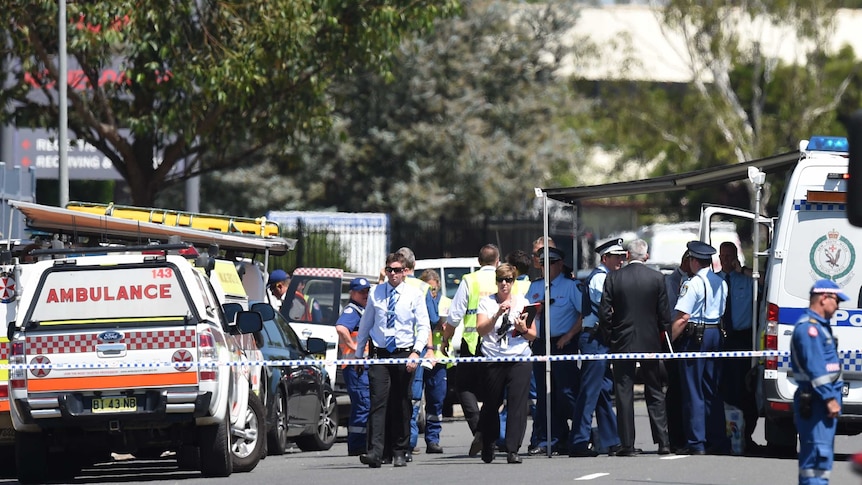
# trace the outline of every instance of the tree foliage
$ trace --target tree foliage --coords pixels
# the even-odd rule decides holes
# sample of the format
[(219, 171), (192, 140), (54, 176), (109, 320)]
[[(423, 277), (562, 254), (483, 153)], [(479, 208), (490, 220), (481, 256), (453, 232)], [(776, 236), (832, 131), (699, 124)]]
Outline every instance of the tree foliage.
[[(406, 34), (429, 27), (435, 18), (457, 12), (457, 1), (399, 0), (115, 0), (108, 2), (68, 2), (68, 58), (80, 67), (87, 89), (69, 89), (69, 125), (76, 135), (104, 153), (128, 182), (134, 204), (152, 205), (157, 193), (171, 183), (197, 173), (256, 163), (275, 143), (294, 137), (310, 136), (327, 129), (333, 107), (328, 91), (332, 80), (363, 68), (386, 78), (389, 71), (388, 54)], [(58, 3), (52, 0), (11, 0), (0, 11), (0, 17), (9, 37), (2, 49), (10, 82), (0, 92), (6, 108), (5, 118), (20, 126), (48, 127), (58, 125)], [(119, 82), (99, 83), (103, 71), (116, 65), (123, 74)], [(42, 94), (45, 100), (34, 99), (33, 90)]]
[[(833, 53), (828, 44), (833, 27), (835, 3), (815, 0), (772, 2), (749, 1), (701, 2), (694, 0), (670, 0), (660, 12), (666, 35), (681, 35), (691, 71), (690, 83), (682, 85), (660, 85), (638, 82), (603, 84), (599, 114), (604, 121), (602, 132), (622, 152), (621, 163), (654, 163), (655, 174), (665, 174), (751, 160), (793, 150), (800, 139), (816, 134), (840, 134), (844, 132), (836, 122), (836, 110), (858, 106), (860, 82), (855, 54), (849, 47)], [(804, 51), (802, 64), (783, 62), (775, 52), (768, 52), (766, 39), (762, 38), (770, 27), (780, 27), (796, 46)], [(748, 193), (731, 188), (724, 195), (723, 202), (739, 204)], [(665, 202), (679, 207), (677, 196), (669, 196)], [(687, 194), (695, 203), (699, 194)]]
[[(526, 6), (509, 2), (466, 1), (459, 17), (439, 20), (431, 32), (406, 41), (395, 55), (391, 82), (374, 72), (355, 70), (351, 76), (338, 79), (334, 91), (337, 102), (336, 118), (328, 137), (293, 148), (267, 165), (219, 174), (205, 185), (207, 192), (234, 186), (233, 192), (256, 195), (248, 198), (259, 203), (258, 212), (278, 208), (332, 208), (348, 211), (382, 211), (410, 218), (435, 218), (441, 215), (468, 217), (479, 214), (509, 214), (527, 209), (534, 199), (533, 187), (577, 182), (586, 151), (574, 126), (585, 123), (590, 104), (553, 75), (572, 49), (561, 40), (577, 20), (577, 11), (560, 4)], [(230, 204), (225, 198), (203, 197), (215, 204)], [(584, 39), (576, 47), (583, 54), (591, 47)], [(235, 210), (222, 205), (209, 210)]]

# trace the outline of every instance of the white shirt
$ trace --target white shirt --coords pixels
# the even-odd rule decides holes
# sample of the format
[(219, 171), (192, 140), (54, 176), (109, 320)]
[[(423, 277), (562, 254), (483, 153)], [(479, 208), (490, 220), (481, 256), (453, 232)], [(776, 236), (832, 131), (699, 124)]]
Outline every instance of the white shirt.
[[(463, 277), (449, 307), (449, 312), (447, 322), (451, 326), (456, 327), (460, 324), (466, 314), (470, 292), (471, 291), (467, 284), (468, 279)], [(479, 268), (477, 271), (496, 271), (496, 266), (492, 265), (487, 265)]]
[(395, 323), (393, 328), (387, 328), (387, 324), (389, 313), (388, 307), (390, 294), (393, 288), (388, 282), (384, 284), (379, 284), (370, 291), (365, 311), (360, 321), (357, 339), (357, 358), (363, 358), (366, 344), (369, 338), (376, 347), (385, 348), (386, 337), (394, 334), (396, 348), (411, 348), (420, 354), (427, 344), (430, 333), (430, 325), (424, 293), (417, 288), (403, 282), (393, 289), (400, 294), (395, 307)]
[[(522, 335), (512, 336), (512, 327), (503, 335), (498, 335), (498, 331), (504, 323), (506, 313), (495, 321), (494, 328), (489, 334), (482, 336), (482, 354), (487, 357), (515, 357), (520, 356), (527, 357), (532, 355), (529, 341)], [(478, 314), (482, 314), (490, 318), (494, 318), (500, 306), (496, 299), (496, 295), (491, 295), (480, 300), (478, 307)], [(512, 295), (512, 303), (508, 318), (513, 322), (520, 314), (528, 301), (522, 295)]]

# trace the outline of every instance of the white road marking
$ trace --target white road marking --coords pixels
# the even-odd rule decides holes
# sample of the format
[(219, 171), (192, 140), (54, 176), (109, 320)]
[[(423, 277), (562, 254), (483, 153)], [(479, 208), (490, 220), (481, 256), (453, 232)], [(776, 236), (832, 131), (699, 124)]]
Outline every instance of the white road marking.
[(573, 480), (578, 481), (582, 481), (591, 480), (605, 476), (609, 475), (609, 473), (595, 473), (576, 478)]
[(666, 456), (659, 459), (666, 460), (670, 460), (683, 459), (688, 457), (688, 455), (669, 455), (671, 456)]

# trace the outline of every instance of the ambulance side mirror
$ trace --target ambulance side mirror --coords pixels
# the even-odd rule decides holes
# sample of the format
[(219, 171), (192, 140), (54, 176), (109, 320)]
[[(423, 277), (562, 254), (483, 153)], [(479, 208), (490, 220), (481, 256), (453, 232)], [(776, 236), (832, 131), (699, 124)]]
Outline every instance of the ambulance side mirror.
[(847, 182), (847, 214), (849, 222), (853, 225), (862, 227), (862, 110), (858, 110), (850, 115), (843, 116), (839, 116), (839, 120), (843, 123), (848, 132), (849, 153), (848, 172), (849, 178)]
[(7, 327), (7, 339), (11, 342), (12, 342), (15, 331), (15, 322), (13, 321), (9, 321)]

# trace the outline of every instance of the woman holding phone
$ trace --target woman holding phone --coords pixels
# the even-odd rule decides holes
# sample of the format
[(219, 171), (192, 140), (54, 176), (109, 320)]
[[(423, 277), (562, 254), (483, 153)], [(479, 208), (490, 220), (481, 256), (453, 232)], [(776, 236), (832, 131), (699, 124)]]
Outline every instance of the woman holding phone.
[[(508, 463), (522, 463), (518, 451), (525, 434), (529, 409), (529, 394), (532, 362), (512, 360), (488, 363), (486, 369), (486, 393), (480, 416), (479, 428), (482, 438), (482, 460), (489, 464), (494, 458), (494, 443), (500, 432), (500, 425), (497, 412), (505, 396), (508, 404), (505, 438)], [(482, 338), (481, 345), (483, 356), (490, 358), (514, 358), (531, 356), (530, 342), (536, 338), (536, 327), (528, 324), (527, 313), (523, 310), (529, 303), (523, 296), (511, 292), (518, 271), (510, 264), (502, 264), (496, 270), (497, 292), (482, 299), (479, 303), (477, 311), (477, 331)]]

